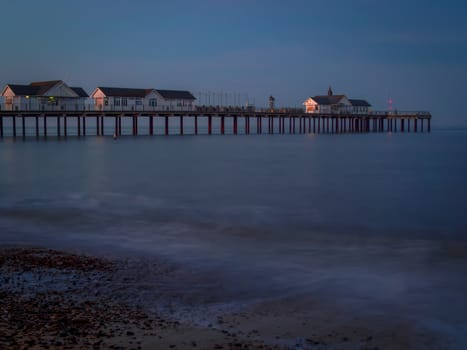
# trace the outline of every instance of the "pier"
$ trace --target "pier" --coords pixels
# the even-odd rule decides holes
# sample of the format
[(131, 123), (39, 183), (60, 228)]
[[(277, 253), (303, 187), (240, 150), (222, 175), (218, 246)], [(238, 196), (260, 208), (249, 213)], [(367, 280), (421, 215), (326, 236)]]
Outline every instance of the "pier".
[(325, 134), (431, 132), (431, 114), (427, 112), (371, 112), (367, 114), (321, 114), (292, 110), (260, 110), (208, 108), (198, 107), (189, 111), (12, 111), (0, 111), (0, 138), (24, 138), (71, 137), (99, 136), (178, 135), (216, 135), (285, 134)]

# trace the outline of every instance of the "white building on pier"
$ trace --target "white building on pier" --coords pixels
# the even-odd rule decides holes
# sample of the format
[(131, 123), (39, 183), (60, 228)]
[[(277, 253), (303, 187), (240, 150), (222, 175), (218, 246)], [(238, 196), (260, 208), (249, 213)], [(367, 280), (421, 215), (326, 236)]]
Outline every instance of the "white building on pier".
[(330, 87), (327, 95), (321, 95), (310, 97), (303, 103), (306, 113), (325, 114), (367, 114), (371, 111), (370, 109), (371, 105), (367, 101), (359, 99), (349, 99), (344, 95), (334, 95), (332, 90)]
[(55, 81), (33, 82), (28, 85), (11, 84), (7, 84), (2, 91), (2, 96), (4, 100), (3, 110), (24, 110), (28, 111), (53, 110), (66, 110), (70, 111), (77, 110), (84, 110), (86, 107), (86, 101), (89, 95), (80, 87), (69, 87), (66, 83), (61, 80), (53, 80)]
[(166, 110), (177, 111), (189, 111), (194, 109), (194, 103), (196, 99), (189, 91), (179, 90), (167, 90), (151, 89), (131, 88), (97, 87), (91, 95), (94, 102), (94, 110), (117, 111), (121, 110), (124, 111), (161, 111)]

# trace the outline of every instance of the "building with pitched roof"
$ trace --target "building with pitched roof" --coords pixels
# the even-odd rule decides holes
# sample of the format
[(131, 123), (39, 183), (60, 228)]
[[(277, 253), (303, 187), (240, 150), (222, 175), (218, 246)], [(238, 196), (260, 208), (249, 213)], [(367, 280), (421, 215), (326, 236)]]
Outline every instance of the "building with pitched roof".
[(71, 87), (61, 80), (52, 80), (54, 81), (33, 82), (28, 85), (11, 84), (7, 84), (2, 91), (2, 96), (4, 99), (4, 110), (84, 110), (86, 107), (86, 101), (89, 95), (80, 87)]
[(97, 87), (91, 95), (91, 97), (94, 101), (94, 108), (97, 110), (104, 110), (113, 111), (123, 110), (146, 111), (177, 110), (194, 110), (194, 103), (196, 99), (189, 91), (181, 90), (170, 90), (131, 88), (101, 87)]
[(327, 95), (319, 95), (310, 97), (303, 103), (306, 113), (327, 114), (369, 114), (371, 105), (366, 100), (349, 99), (344, 95), (334, 95), (330, 86)]

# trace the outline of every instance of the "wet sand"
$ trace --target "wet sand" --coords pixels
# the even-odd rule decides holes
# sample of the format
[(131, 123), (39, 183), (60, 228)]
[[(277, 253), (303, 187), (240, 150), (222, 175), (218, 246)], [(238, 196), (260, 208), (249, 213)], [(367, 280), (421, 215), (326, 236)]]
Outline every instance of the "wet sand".
[[(353, 313), (344, 313), (331, 298), (317, 301), (307, 295), (260, 300), (230, 308), (216, 307), (215, 303), (205, 308), (200, 303), (208, 303), (209, 295), (204, 300), (193, 298), (191, 291), (195, 277), (179, 266), (174, 266), (162, 261), (133, 258), (131, 259), (94, 257), (47, 249), (33, 248), (6, 248), (0, 249), (0, 348), (11, 349), (243, 349), (440, 349), (449, 347), (438, 338), (402, 319), (386, 317), (384, 313), (363, 316)], [(200, 323), (199, 310), (217, 310), (204, 314), (204, 321)], [(172, 287), (175, 281), (186, 288), (175, 292)]]

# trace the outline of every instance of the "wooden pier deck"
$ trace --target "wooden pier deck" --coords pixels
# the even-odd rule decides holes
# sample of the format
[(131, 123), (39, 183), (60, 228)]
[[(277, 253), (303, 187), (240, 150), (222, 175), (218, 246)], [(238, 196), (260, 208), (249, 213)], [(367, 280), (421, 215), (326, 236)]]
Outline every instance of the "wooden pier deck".
[(277, 111), (217, 110), (212, 108), (198, 109), (194, 111), (0, 111), (0, 138), (11, 137), (27, 137), (46, 138), (50, 136), (61, 137), (76, 136), (80, 137), (91, 135), (102, 136), (106, 135), (119, 137), (125, 135), (165, 135), (234, 134), (302, 134), (306, 133), (323, 134), (363, 133), (378, 132), (431, 132), (431, 114), (427, 112), (373, 112), (369, 114), (310, 114), (302, 112)]

